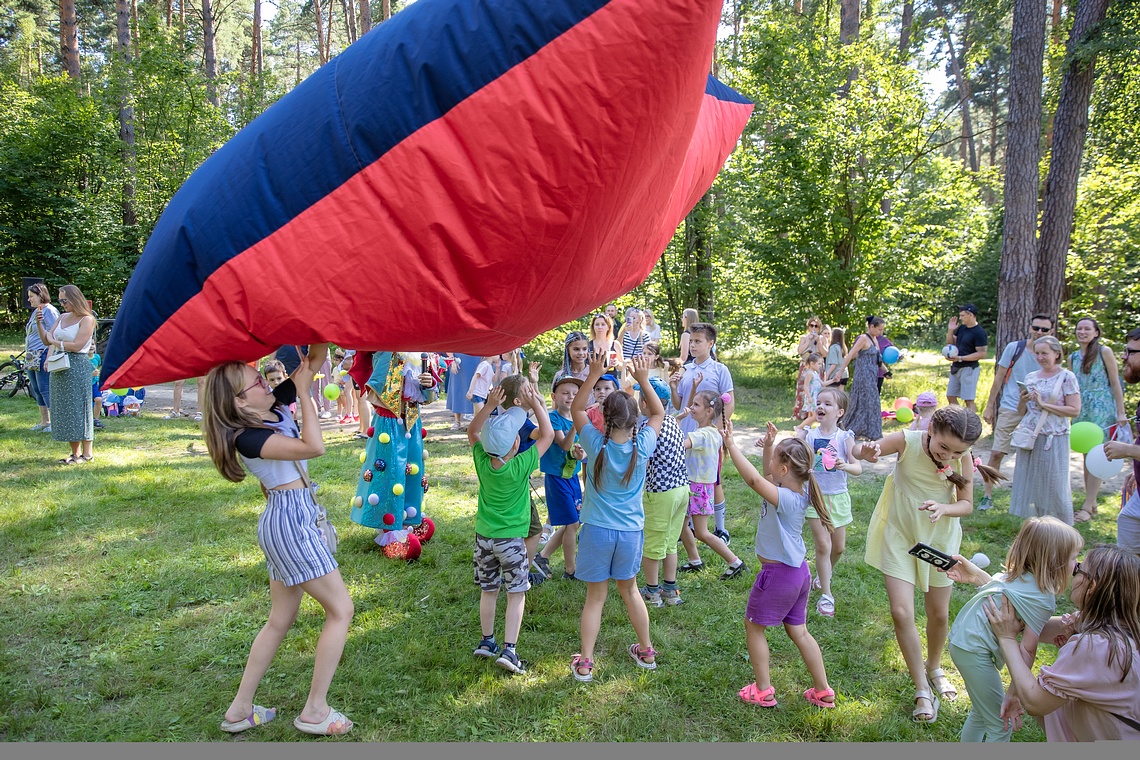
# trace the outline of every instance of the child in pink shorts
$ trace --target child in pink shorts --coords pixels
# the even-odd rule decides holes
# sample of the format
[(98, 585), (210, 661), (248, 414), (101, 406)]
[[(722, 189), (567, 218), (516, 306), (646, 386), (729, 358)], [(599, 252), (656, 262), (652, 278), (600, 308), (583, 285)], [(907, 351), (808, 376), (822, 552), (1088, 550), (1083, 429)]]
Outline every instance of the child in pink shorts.
[(722, 398), (712, 391), (700, 391), (694, 394), (689, 413), (699, 426), (697, 430), (690, 432), (685, 438), (686, 466), (690, 482), (690, 498), (688, 512), (693, 522), (693, 533), (696, 539), (706, 544), (725, 560), (728, 566), (719, 579), (728, 580), (742, 574), (748, 569), (745, 563), (734, 554), (723, 540), (708, 529), (709, 517), (714, 514), (714, 492), (720, 461), (720, 451), (724, 441), (723, 433), (714, 424), (723, 420), (724, 403)]

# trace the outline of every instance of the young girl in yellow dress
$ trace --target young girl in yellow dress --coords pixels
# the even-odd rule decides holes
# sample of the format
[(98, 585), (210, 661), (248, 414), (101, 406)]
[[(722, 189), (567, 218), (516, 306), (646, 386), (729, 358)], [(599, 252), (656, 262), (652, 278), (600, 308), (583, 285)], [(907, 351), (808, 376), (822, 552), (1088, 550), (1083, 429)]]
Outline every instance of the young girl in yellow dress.
[[(940, 666), (948, 631), (952, 580), (907, 552), (917, 543), (923, 543), (949, 555), (959, 554), (962, 532), (959, 519), (973, 512), (973, 480), (975, 469), (988, 481), (1005, 478), (970, 455), (970, 448), (982, 434), (982, 423), (976, 414), (960, 406), (946, 406), (935, 411), (927, 431), (902, 431), (889, 434), (877, 442), (864, 444), (854, 456), (873, 463), (882, 455), (898, 454), (895, 469), (886, 480), (867, 532), (865, 561), (883, 573), (896, 636), (915, 689), (913, 720), (932, 724), (937, 718), (941, 697), (954, 701), (958, 694)], [(922, 645), (915, 623), (914, 592), (916, 587), (923, 592), (927, 624), (927, 656), (923, 660)]]

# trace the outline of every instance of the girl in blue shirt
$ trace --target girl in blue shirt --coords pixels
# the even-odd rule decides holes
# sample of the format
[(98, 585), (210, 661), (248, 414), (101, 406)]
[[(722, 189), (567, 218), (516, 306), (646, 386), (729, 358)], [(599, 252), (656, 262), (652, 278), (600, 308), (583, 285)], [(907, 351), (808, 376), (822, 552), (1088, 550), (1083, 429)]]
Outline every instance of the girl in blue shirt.
[(809, 446), (800, 439), (792, 438), (775, 445), (776, 429), (770, 421), (762, 442), (764, 450), (764, 475), (760, 474), (733, 441), (731, 422), (725, 435), (726, 446), (738, 471), (746, 484), (763, 497), (755, 543), (757, 556), (762, 566), (749, 596), (745, 622), (748, 649), (756, 680), (738, 692), (743, 701), (763, 707), (775, 707), (777, 703), (770, 676), (770, 657), (766, 634), (766, 627), (782, 624), (803, 658), (814, 684), (804, 692), (804, 699), (817, 707), (831, 708), (835, 707), (835, 691), (829, 687), (820, 647), (806, 628), (807, 604), (811, 588), (811, 578), (806, 559), (806, 547), (802, 533), (809, 501), (828, 530), (832, 529), (831, 517), (812, 471), (814, 455)]
[[(635, 582), (640, 567), (644, 533), (644, 516), (642, 496), (648, 460), (653, 454), (664, 417), (664, 408), (655, 394), (646, 394), (649, 416), (647, 424), (638, 431), (639, 405), (627, 392), (617, 391), (607, 396), (602, 406), (604, 432), (599, 432), (591, 423), (586, 413), (587, 393), (576, 394), (570, 412), (589, 464), (586, 468), (586, 486), (581, 513), (582, 528), (579, 534), (576, 577), (589, 585), (581, 619), (581, 652), (572, 657), (571, 672), (576, 680), (593, 681), (593, 652), (599, 631), (610, 578), (615, 579), (638, 640), (627, 648), (630, 656), (639, 667), (651, 670), (656, 668), (655, 653), (650, 640), (648, 610)], [(631, 361), (635, 381), (643, 387), (649, 387), (649, 362), (645, 356), (636, 356)], [(605, 356), (590, 353), (590, 372), (584, 386), (593, 388), (605, 370)]]

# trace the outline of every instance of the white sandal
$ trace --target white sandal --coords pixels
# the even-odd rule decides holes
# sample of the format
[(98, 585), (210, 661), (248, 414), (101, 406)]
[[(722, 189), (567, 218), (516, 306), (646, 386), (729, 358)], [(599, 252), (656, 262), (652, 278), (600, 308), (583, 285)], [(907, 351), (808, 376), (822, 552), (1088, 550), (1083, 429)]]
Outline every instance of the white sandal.
[[(931, 709), (925, 709), (916, 706), (912, 713), (912, 719), (918, 723), (934, 723), (937, 719), (941, 701), (927, 690), (916, 690), (914, 698), (915, 703), (922, 699), (927, 700), (931, 705)], [(920, 715), (929, 715), (929, 719), (920, 719)]]
[(927, 673), (931, 686), (944, 698), (952, 702), (956, 700), (958, 696), (957, 690), (949, 680), (942, 668), (937, 668)]

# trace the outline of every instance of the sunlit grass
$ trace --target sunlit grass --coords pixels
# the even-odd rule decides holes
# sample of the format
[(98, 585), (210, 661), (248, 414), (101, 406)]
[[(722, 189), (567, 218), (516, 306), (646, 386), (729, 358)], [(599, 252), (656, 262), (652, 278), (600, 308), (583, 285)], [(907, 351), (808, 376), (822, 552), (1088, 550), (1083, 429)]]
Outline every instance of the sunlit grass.
[[(834, 620), (808, 616), (839, 697), (835, 711), (812, 709), (799, 695), (811, 684), (797, 652), (782, 630), (769, 633), (779, 708), (765, 711), (739, 702), (735, 693), (752, 679), (742, 622), (749, 581), (719, 582), (723, 561), (707, 552), (708, 571), (680, 577), (684, 606), (650, 610), (652, 637), (661, 662), (656, 673), (639, 671), (624, 650), (635, 639), (615, 587), (611, 590), (596, 651), (596, 682), (583, 686), (569, 676), (569, 657), (579, 650), (578, 621), (585, 595), (584, 585), (551, 581), (530, 593), (518, 650), (531, 669), (517, 678), (470, 654), (479, 638), (476, 588), (472, 582), (471, 555), (476, 488), (464, 435), (447, 432), (448, 418), (430, 429), (428, 512), (439, 528), (420, 561), (409, 565), (382, 558), (372, 532), (348, 521), (361, 446), (342, 432), (327, 435), (328, 454), (313, 463), (313, 475), (342, 535), (339, 563), (358, 610), (329, 700), (357, 723), (351, 741), (531, 740), (552, 741), (954, 741), (967, 712), (968, 696), (943, 706), (936, 726), (910, 723), (913, 692), (896, 646), (880, 575), (861, 562), (866, 525), (882, 486), (874, 477), (853, 479), (855, 520), (835, 582), (839, 611)], [(195, 422), (111, 419), (96, 441), (94, 466), (57, 466), (67, 447), (26, 430), (37, 418), (30, 398), (0, 399), (0, 603), (0, 740), (79, 741), (230, 740), (217, 726), (241, 676), (248, 647), (270, 611), (264, 561), (256, 542), (256, 520), (264, 502), (255, 481), (231, 485), (214, 472)], [(308, 598), (258, 693), (258, 703), (280, 707), (282, 719), (247, 735), (250, 740), (303, 741), (289, 721), (303, 706), (322, 620), (319, 607)], [(776, 356), (728, 356), (737, 381), (740, 420), (757, 425), (770, 418), (787, 428), (795, 365)], [(964, 519), (963, 553), (983, 551), (999, 562), (1019, 522), (1005, 514), (1008, 492), (999, 492), (997, 509)], [(728, 466), (725, 477), (733, 546), (755, 568), (750, 552), (758, 501)], [(942, 364), (919, 354), (908, 358), (884, 391), (884, 399), (945, 387)], [(1089, 541), (1112, 540), (1117, 500), (1106, 495), (1096, 522), (1079, 527)], [(1016, 738), (1041, 741), (1043, 733), (1031, 722)], [(952, 612), (970, 598), (968, 589), (953, 595)], [(1039, 660), (1053, 659), (1056, 650), (1043, 644)], [(947, 655), (943, 664), (962, 689)]]

